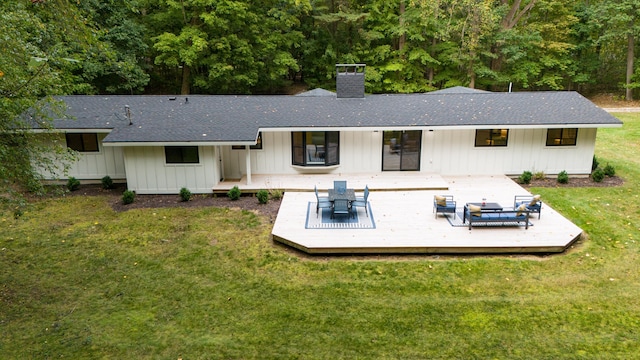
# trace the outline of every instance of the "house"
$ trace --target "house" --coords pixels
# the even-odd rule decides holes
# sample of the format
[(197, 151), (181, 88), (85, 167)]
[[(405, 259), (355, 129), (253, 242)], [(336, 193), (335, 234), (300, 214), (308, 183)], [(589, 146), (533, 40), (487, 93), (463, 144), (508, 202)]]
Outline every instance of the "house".
[(243, 179), (250, 184), (252, 174), (373, 173), (389, 171), (412, 171), (445, 175), (501, 174), (518, 175), (527, 170), (552, 175), (564, 170), (573, 175), (588, 175), (591, 171), (597, 128), (620, 127), (623, 123), (574, 91), (500, 93), (457, 88), (420, 94), (364, 95), (365, 66), (361, 64), (346, 65), (338, 64), (335, 93), (318, 89), (295, 96), (238, 96), (234, 95), (212, 96), (197, 95), (179, 96), (60, 96), (66, 105), (68, 116), (53, 122), (68, 145), (82, 154), (69, 173), (81, 181), (101, 179), (105, 175), (127, 182), (128, 188), (140, 194), (177, 193), (184, 186), (194, 193), (210, 193), (213, 186), (225, 179)]

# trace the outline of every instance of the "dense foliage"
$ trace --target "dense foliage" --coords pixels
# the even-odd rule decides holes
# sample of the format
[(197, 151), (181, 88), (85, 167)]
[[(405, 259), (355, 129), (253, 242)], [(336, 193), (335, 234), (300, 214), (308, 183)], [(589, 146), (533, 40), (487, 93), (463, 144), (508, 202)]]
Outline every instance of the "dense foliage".
[[(584, 92), (613, 92), (631, 99), (634, 89), (640, 86), (640, 68), (635, 65), (635, 47), (640, 31), (640, 0), (565, 1), (561, 0), (282, 0), (133, 0), (119, 0), (71, 2), (67, 0), (7, 0), (4, 8), (24, 12), (22, 19), (38, 18), (30, 32), (16, 34), (27, 48), (42, 45), (42, 39), (33, 36), (34, 29), (46, 34), (48, 46), (62, 56), (76, 59), (75, 63), (60, 64), (60, 77), (69, 81), (65, 93), (270, 93), (290, 91), (292, 85), (332, 88), (336, 63), (367, 63), (367, 92), (422, 92), (458, 85), (500, 91), (515, 90), (578, 90)], [(91, 41), (66, 42), (68, 28), (77, 29), (74, 18), (92, 30)], [(11, 22), (5, 24), (13, 32), (26, 28), (23, 24)]]

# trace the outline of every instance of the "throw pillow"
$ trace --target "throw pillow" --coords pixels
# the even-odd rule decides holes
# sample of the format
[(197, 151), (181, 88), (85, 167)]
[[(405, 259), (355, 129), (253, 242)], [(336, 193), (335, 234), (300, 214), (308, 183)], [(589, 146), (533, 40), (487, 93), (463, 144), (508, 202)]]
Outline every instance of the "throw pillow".
[(529, 204), (529, 206), (536, 206), (541, 197), (541, 195), (537, 195), (533, 196), (532, 200)]
[(436, 199), (436, 204), (440, 206), (445, 206), (447, 205), (446, 200), (447, 199), (443, 196), (436, 195), (435, 197)]
[(470, 212), (472, 216), (480, 217), (481, 215), (481, 207), (476, 205), (468, 205), (469, 212)]
[(527, 204), (523, 203), (516, 209), (518, 211), (517, 216), (521, 216), (523, 213), (523, 212), (527, 210)]

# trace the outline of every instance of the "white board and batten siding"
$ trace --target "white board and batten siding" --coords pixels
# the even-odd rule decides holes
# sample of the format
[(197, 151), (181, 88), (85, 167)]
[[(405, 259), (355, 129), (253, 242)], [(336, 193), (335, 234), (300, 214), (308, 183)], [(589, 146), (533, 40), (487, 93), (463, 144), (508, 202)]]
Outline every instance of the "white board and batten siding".
[(474, 147), (475, 130), (438, 130), (423, 133), (422, 171), (432, 172), (444, 175), (492, 175), (497, 174), (518, 175), (525, 171), (537, 172), (541, 171), (548, 175), (554, 175), (566, 170), (569, 174), (590, 174), (597, 129), (593, 128), (580, 128), (578, 132), (578, 138), (575, 146), (546, 146), (547, 129), (509, 129), (508, 145), (504, 147)]
[[(421, 172), (445, 175), (493, 175), (497, 174), (518, 175), (524, 171), (543, 172), (551, 176), (564, 170), (571, 174), (590, 174), (597, 128), (580, 128), (576, 146), (546, 146), (547, 129), (510, 129), (507, 147), (475, 147), (475, 129), (422, 131)], [(381, 171), (383, 146), (382, 141), (383, 131), (340, 131), (340, 165), (323, 172), (337, 174), (376, 173)], [(291, 132), (263, 132), (263, 149), (250, 151), (252, 174), (296, 174), (302, 172), (291, 165)], [(246, 150), (231, 150), (230, 145), (223, 148), (224, 177), (230, 179), (240, 179), (246, 172)]]
[[(98, 152), (82, 152), (78, 153), (77, 160), (71, 164), (67, 175), (61, 174), (52, 174), (42, 171), (44, 178), (49, 180), (66, 179), (70, 177), (74, 177), (79, 180), (100, 180), (105, 176), (109, 176), (115, 180), (122, 180), (126, 179), (124, 160), (123, 148), (115, 147), (103, 146), (102, 141), (107, 135), (106, 133), (97, 133), (98, 145)], [(64, 134), (59, 134), (59, 141), (66, 142)]]
[(126, 173), (128, 189), (140, 194), (177, 194), (183, 186), (193, 193), (211, 193), (213, 186), (218, 183), (220, 175), (216, 165), (218, 161), (214, 146), (199, 146), (199, 164), (166, 164), (164, 146), (133, 146), (124, 148)]

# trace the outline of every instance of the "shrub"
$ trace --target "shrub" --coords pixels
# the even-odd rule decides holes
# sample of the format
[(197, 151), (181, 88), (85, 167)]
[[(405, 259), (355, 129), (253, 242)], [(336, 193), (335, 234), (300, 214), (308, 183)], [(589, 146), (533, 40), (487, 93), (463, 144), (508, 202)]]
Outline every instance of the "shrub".
[(538, 171), (540, 172), (536, 172), (533, 176), (534, 179), (539, 180), (544, 180), (546, 178), (546, 174), (542, 171)]
[(273, 199), (277, 200), (281, 199), (283, 195), (283, 191), (280, 189), (270, 189), (269, 192), (270, 197)]
[(113, 187), (113, 181), (109, 175), (105, 176), (101, 179), (102, 188), (105, 189), (112, 189)]
[(265, 204), (267, 203), (269, 199), (269, 195), (267, 191), (265, 190), (259, 190), (256, 195), (260, 204)]
[(185, 202), (190, 200), (192, 196), (192, 193), (186, 187), (182, 187), (180, 190), (180, 196), (181, 200)]
[(608, 164), (607, 164), (604, 169), (604, 174), (610, 177), (614, 176), (615, 174), (615, 169), (612, 165)]
[(233, 188), (229, 190), (227, 194), (230, 199), (233, 200), (237, 200), (240, 198), (241, 194), (241, 192), (237, 185), (233, 187)]
[(134, 202), (135, 198), (135, 192), (134, 192), (130, 190), (125, 190), (123, 193), (122, 199), (124, 204), (130, 204)]
[(522, 184), (530, 184), (533, 174), (529, 171), (524, 171), (518, 178), (518, 182)]
[(569, 177), (566, 171), (563, 170), (558, 174), (557, 179), (558, 183), (560, 183), (565, 184), (569, 182)]
[(67, 182), (67, 185), (66, 185), (69, 191), (75, 191), (79, 189), (80, 185), (80, 181), (74, 177), (70, 177)]
[(596, 156), (594, 154), (592, 162), (592, 171), (593, 171), (597, 169), (599, 165), (599, 161), (598, 161)]
[(603, 169), (599, 168), (598, 168), (592, 172), (591, 176), (593, 180), (594, 181), (600, 183), (598, 182), (602, 182), (605, 176), (605, 173)]

